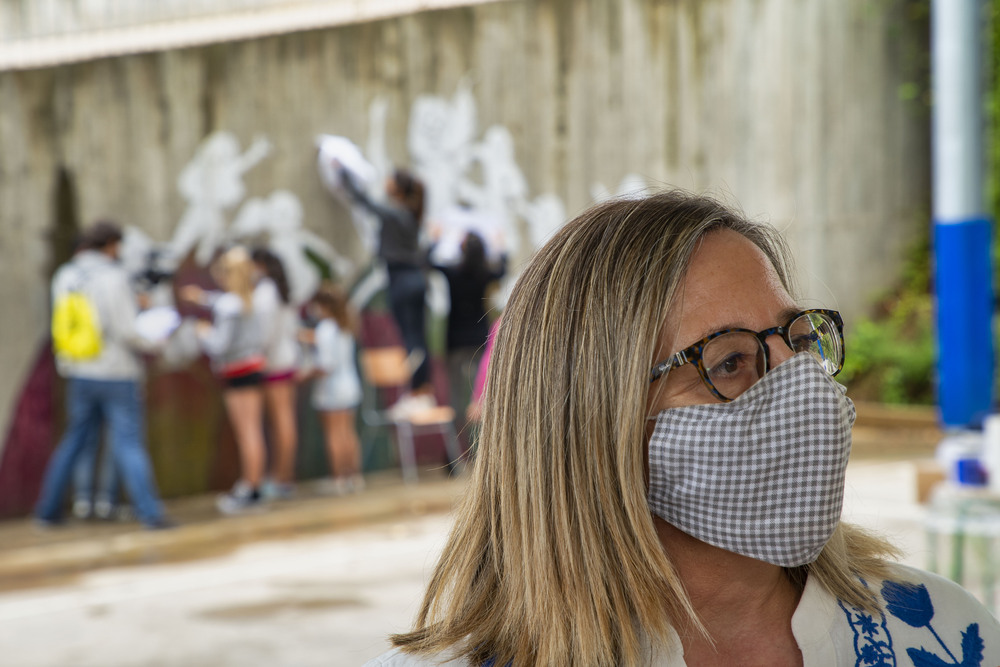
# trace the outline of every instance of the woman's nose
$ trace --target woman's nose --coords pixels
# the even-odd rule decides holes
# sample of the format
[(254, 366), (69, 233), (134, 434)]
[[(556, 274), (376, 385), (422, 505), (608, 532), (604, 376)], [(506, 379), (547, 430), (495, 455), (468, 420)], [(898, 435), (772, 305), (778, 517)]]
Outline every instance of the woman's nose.
[(772, 370), (782, 363), (793, 357), (795, 353), (780, 334), (775, 334), (767, 338), (767, 344), (769, 348), (769, 356), (770, 366), (768, 370)]

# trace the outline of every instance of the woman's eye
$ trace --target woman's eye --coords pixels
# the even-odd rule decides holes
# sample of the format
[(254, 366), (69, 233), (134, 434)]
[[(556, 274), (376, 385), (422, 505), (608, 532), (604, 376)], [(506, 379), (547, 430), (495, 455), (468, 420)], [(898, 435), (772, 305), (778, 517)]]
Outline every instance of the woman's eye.
[(731, 354), (713, 367), (710, 371), (712, 376), (720, 376), (729, 375), (737, 373), (746, 365), (747, 361), (744, 354)]

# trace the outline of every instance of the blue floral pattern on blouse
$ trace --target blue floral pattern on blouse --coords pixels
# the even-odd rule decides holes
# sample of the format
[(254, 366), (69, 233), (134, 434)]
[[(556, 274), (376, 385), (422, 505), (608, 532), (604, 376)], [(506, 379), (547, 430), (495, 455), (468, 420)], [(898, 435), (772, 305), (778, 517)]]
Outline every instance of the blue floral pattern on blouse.
[[(978, 623), (969, 624), (961, 634), (961, 661), (935, 629), (932, 623), (935, 611), (930, 595), (925, 585), (885, 581), (882, 586), (881, 594), (886, 604), (886, 611), (907, 625), (918, 629), (925, 628), (936, 644), (930, 644), (932, 651), (925, 647), (905, 649), (914, 667), (982, 667), (984, 643), (980, 636)], [(885, 614), (874, 615), (861, 609), (846, 606), (842, 601), (838, 601), (854, 634), (854, 645), (856, 657), (855, 667), (896, 667), (897, 663), (891, 635), (886, 624)]]
[(886, 603), (887, 611), (913, 628), (926, 628), (947, 655), (949, 661), (924, 648), (908, 648), (907, 652), (916, 667), (942, 667), (948, 665), (958, 665), (962, 667), (980, 667), (983, 659), (984, 642), (979, 634), (979, 627), (977, 623), (970, 624), (961, 634), (961, 662), (957, 659), (944, 640), (935, 630), (932, 624), (934, 609), (932, 601), (925, 585), (920, 585), (887, 581), (882, 586), (881, 594)]
[(845, 614), (854, 634), (854, 646), (857, 659), (855, 665), (859, 667), (896, 667), (895, 652), (892, 645), (892, 639), (886, 624), (884, 615), (878, 613), (878, 620), (869, 612), (853, 607), (849, 609), (841, 600), (837, 602)]

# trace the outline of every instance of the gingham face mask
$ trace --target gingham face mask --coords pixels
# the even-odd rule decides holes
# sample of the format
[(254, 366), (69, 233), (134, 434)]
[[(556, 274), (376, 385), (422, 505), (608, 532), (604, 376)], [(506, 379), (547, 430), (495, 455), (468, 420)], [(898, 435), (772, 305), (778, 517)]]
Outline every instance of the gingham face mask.
[(833, 533), (841, 516), (846, 466), (850, 450), (855, 410), (842, 385), (835, 382), (809, 353), (800, 353), (775, 368), (735, 400), (725, 403), (670, 408), (659, 413), (649, 444), (649, 505), (652, 512), (670, 524), (700, 540), (733, 552), (788, 568), (814, 562)]

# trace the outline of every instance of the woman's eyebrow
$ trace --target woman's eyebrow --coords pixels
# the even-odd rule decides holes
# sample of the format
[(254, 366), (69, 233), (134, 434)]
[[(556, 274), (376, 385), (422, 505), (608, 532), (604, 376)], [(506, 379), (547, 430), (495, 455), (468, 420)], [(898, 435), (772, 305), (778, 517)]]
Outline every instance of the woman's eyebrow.
[(800, 306), (791, 306), (781, 311), (780, 316), (780, 323), (775, 326), (784, 326), (790, 319), (803, 310)]
[[(748, 329), (742, 323), (734, 322), (720, 324), (715, 325), (703, 331), (692, 343), (703, 339), (714, 333), (725, 330), (732, 329)], [(777, 322), (772, 326), (784, 326), (793, 316), (802, 311), (801, 307), (797, 306), (791, 306), (780, 311)]]

